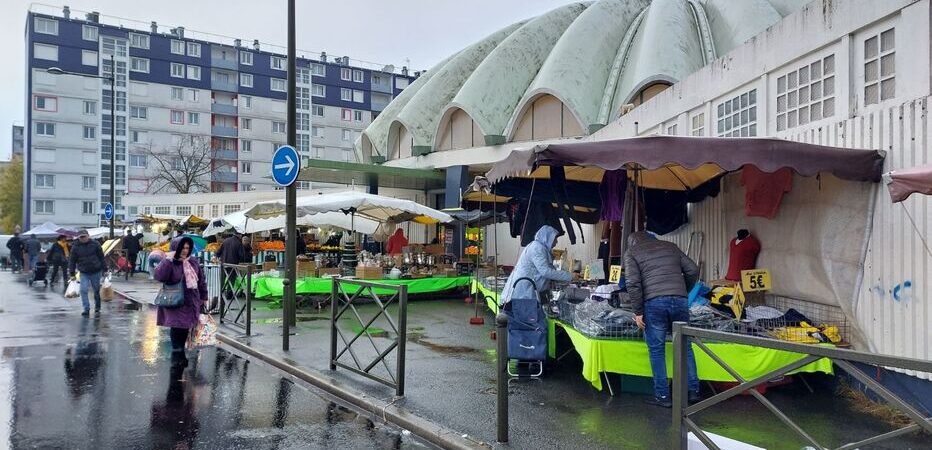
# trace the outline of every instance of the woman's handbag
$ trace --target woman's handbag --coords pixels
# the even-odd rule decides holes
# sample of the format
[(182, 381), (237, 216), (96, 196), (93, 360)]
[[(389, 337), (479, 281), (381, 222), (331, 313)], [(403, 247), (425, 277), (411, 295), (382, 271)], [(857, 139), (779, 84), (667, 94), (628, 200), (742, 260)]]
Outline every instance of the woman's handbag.
[(176, 308), (182, 306), (185, 298), (184, 287), (184, 281), (179, 281), (181, 282), (171, 284), (163, 283), (162, 287), (156, 297), (154, 303), (155, 306), (166, 308)]

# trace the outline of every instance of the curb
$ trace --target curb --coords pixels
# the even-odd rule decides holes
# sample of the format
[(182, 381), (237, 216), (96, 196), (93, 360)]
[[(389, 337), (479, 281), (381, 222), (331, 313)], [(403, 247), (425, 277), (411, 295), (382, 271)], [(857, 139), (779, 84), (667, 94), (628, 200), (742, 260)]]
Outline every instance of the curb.
[[(339, 381), (299, 367), (284, 360), (266, 354), (219, 331), (217, 335), (218, 342), (227, 346), (235, 352), (261, 361), (279, 370), (296, 377), (337, 398), (376, 417), (381, 417), (386, 421), (409, 431), (415, 436), (441, 448), (453, 450), (466, 450), (489, 449), (489, 445), (472, 440), (459, 433), (416, 415), (403, 408), (396, 406), (392, 403), (374, 399), (364, 394), (342, 386)], [(131, 301), (142, 304), (147, 304), (121, 291), (114, 288), (115, 293)]]

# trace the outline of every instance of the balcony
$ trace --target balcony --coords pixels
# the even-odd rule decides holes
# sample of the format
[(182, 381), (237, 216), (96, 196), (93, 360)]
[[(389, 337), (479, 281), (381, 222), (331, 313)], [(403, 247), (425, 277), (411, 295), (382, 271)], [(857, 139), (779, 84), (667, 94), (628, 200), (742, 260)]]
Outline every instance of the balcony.
[(222, 137), (235, 138), (238, 136), (238, 132), (237, 128), (233, 127), (221, 126), (212, 126), (211, 129), (212, 135)]
[(228, 104), (217, 103), (213, 103), (211, 106), (212, 113), (219, 114), (234, 116), (238, 115), (238, 109), (236, 105)]
[(236, 161), (238, 158), (238, 151), (231, 149), (212, 149), (212, 158), (218, 160), (223, 160)]
[(238, 174), (235, 172), (220, 171), (216, 171), (212, 173), (211, 179), (213, 182), (228, 183), (238, 183)]
[(218, 57), (211, 57), (211, 66), (214, 68), (218, 68), (232, 70), (238, 70), (238, 64), (236, 60), (232, 59), (225, 59)]
[(218, 91), (232, 92), (234, 93), (238, 92), (238, 88), (237, 84), (233, 82), (220, 80), (216, 79), (211, 79), (211, 89)]
[(390, 94), (393, 94), (392, 85), (391, 81), (392, 77), (388, 75), (383, 75), (381, 78), (382, 81), (377, 81), (373, 80), (371, 84), (371, 90), (374, 92), (378, 92)]

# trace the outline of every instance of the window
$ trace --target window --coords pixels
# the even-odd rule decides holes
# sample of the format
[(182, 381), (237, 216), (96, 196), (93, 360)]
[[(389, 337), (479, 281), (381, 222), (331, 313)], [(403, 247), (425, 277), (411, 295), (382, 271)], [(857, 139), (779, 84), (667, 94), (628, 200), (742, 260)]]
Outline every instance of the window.
[[(116, 97), (115, 106), (117, 111), (126, 111), (126, 92), (122, 91), (116, 91)], [(112, 95), (113, 91), (107, 89), (102, 91), (102, 98), (103, 102), (102, 105), (104, 110), (108, 111), (111, 109)], [(108, 121), (110, 118), (108, 113), (104, 118)]]
[(356, 122), (362, 122), (363, 120), (363, 111), (358, 110), (354, 110), (353, 113), (353, 120)]
[(326, 95), (326, 89), (324, 85), (323, 85), (316, 84), (312, 85), (312, 96), (319, 97), (325, 97)]
[(192, 207), (190, 206), (176, 206), (176, 215), (183, 216), (187, 216), (191, 215), (192, 211)]
[(130, 141), (133, 143), (145, 143), (147, 140), (147, 132), (135, 130), (130, 130)]
[(254, 186), (251, 184), (242, 183), (240, 187), (240, 190), (243, 191), (252, 191), (254, 190)]
[(219, 205), (211, 205), (211, 215), (212, 217), (216, 217), (220, 215), (219, 213), (220, 211)]
[(895, 97), (895, 29), (891, 28), (864, 41), (864, 101), (865, 105), (875, 104)]
[(797, 68), (778, 78), (777, 83), (776, 117), (777, 131), (782, 131), (825, 118), (833, 116), (835, 103), (834, 90), (835, 77), (834, 70), (834, 54)]
[(310, 115), (306, 113), (296, 113), (296, 125), (297, 130), (302, 131), (309, 131), (310, 127)]
[(252, 128), (251, 125), (251, 119), (249, 118), (240, 118), (240, 128), (244, 130), (249, 130)]
[(82, 65), (91, 66), (97, 67), (98, 63), (98, 54), (96, 51), (86, 50), (82, 50)]
[(252, 97), (250, 96), (242, 96), (239, 98), (243, 101), (242, 102), (244, 108), (251, 108), (252, 106)]
[(34, 98), (34, 109), (40, 111), (53, 112), (57, 112), (57, 99), (58, 98), (54, 97), (35, 95)]
[(196, 102), (195, 103), (199, 101), (199, 91), (196, 89), (188, 89), (188, 101), (192, 102)]
[(360, 70), (353, 70), (353, 81), (356, 82), (360, 83), (364, 82), (364, 72)]
[(171, 40), (171, 54), (185, 55), (185, 45), (183, 41)]
[(201, 57), (201, 46), (199, 43), (189, 42), (187, 44), (187, 55), (193, 57)]
[(678, 128), (676, 124), (675, 124), (666, 128), (666, 135), (674, 136), (678, 134), (677, 128)]
[(248, 140), (243, 140), (242, 139), (240, 148), (242, 152), (251, 152), (252, 150), (252, 141)]
[(312, 109), (312, 114), (317, 117), (324, 117), (324, 107), (321, 105), (313, 105), (311, 109)]
[(274, 78), (270, 78), (271, 85), (270, 89), (273, 91), (285, 92), (287, 89), (285, 80)]
[[(126, 161), (126, 142), (121, 140), (116, 140), (116, 156), (115, 160), (120, 161)], [(111, 141), (108, 139), (101, 139), (101, 159), (109, 161), (111, 152)]]
[(188, 123), (191, 125), (199, 125), (199, 113), (192, 112), (188, 112)]
[(187, 78), (194, 80), (201, 80), (201, 66), (189, 65), (187, 67)]
[(82, 38), (85, 40), (94, 41), (98, 41), (98, 28), (93, 26), (83, 25), (82, 30)]
[(130, 71), (135, 72), (150, 73), (149, 64), (150, 62), (148, 58), (132, 57)]
[(704, 113), (699, 113), (691, 117), (691, 136), (704, 136), (704, 128), (705, 122)]
[(54, 61), (58, 61), (58, 47), (54, 45), (50, 45), (35, 43), (33, 50), (34, 57), (37, 59), (49, 60)]
[(82, 204), (82, 215), (93, 215), (95, 214), (94, 210), (94, 206), (95, 202), (91, 201), (83, 201)]
[(36, 135), (40, 136), (44, 136), (55, 137), (55, 124), (47, 122), (36, 122)]
[(352, 136), (352, 134), (351, 130), (347, 129), (343, 129), (342, 132), (342, 140), (345, 141), (350, 141)]
[(241, 173), (246, 174), (251, 174), (251, 162), (243, 161), (241, 162), (240, 163), (240, 169)]
[(240, 86), (245, 87), (253, 87), (253, 76), (254, 75), (250, 74), (241, 73), (240, 76)]
[(241, 209), (240, 205), (236, 204), (227, 204), (229, 205), (224, 205), (223, 210), (224, 215), (226, 215), (234, 213), (240, 210)]
[[(126, 181), (126, 166), (120, 165), (115, 165), (116, 173), (116, 185), (125, 185)], [(119, 200), (119, 195), (118, 198)]]
[(353, 97), (353, 94), (351, 89), (343, 88), (341, 88), (341, 100), (348, 101), (352, 101)]
[(353, 90), (353, 102), (359, 103), (363, 103), (365, 101), (364, 98), (364, 92), (360, 90)]
[(178, 63), (171, 63), (170, 65), (171, 73), (171, 77), (180, 78), (185, 78), (185, 65)]
[(95, 190), (96, 188), (96, 178), (92, 176), (83, 176), (82, 179), (82, 189), (87, 190)]
[(147, 49), (151, 48), (150, 47), (149, 35), (135, 33), (129, 33), (130, 42), (130, 46), (136, 48)]
[(310, 92), (309, 88), (303, 87), (296, 87), (296, 99), (297, 97), (296, 107), (299, 109), (305, 110), (309, 109), (311, 105), (310, 98)]
[(352, 119), (352, 111), (351, 109), (343, 108), (341, 111), (341, 119), (344, 121), (351, 121)]
[(54, 201), (50, 200), (35, 200), (34, 205), (35, 214), (54, 214)]
[(757, 136), (756, 123), (756, 88), (718, 104), (717, 109), (718, 114), (717, 133), (718, 137), (750, 137)]
[(296, 82), (303, 84), (310, 84), (310, 72), (308, 68), (300, 67), (296, 67)]
[(184, 161), (179, 157), (172, 157), (170, 160), (170, 167), (174, 170), (181, 170), (184, 166)]
[(200, 217), (204, 217), (204, 209), (205, 209), (204, 205), (197, 205), (196, 208), (196, 215)]
[(404, 89), (409, 86), (410, 82), (407, 78), (403, 78), (399, 77), (395, 79), (395, 87), (398, 89)]
[(312, 126), (311, 133), (313, 137), (318, 138), (323, 138), (324, 136), (324, 127)]
[(341, 72), (340, 79), (346, 81), (350, 81), (352, 78), (352, 70), (348, 68), (341, 68)]
[(299, 152), (305, 152), (309, 151), (310, 147), (310, 135), (301, 133), (297, 135), (297, 143), (296, 147)]
[(95, 152), (82, 152), (82, 161), (83, 165), (96, 165), (97, 161), (97, 157)]
[(41, 34), (45, 34), (58, 35), (58, 21), (56, 20), (39, 17), (35, 17), (34, 24), (34, 32)]
[(173, 100), (182, 101), (184, 100), (184, 96), (183, 89), (179, 87), (172, 87), (171, 90), (171, 99)]
[(116, 128), (115, 132), (116, 136), (126, 136), (126, 116), (116, 116)]
[(114, 55), (118, 57), (123, 57), (127, 56), (127, 41), (112, 37), (106, 37), (101, 39), (101, 47), (102, 53), (109, 55)]
[(157, 214), (170, 214), (171, 210), (171, 206), (155, 206), (154, 209), (154, 213)]
[(148, 112), (147, 107), (131, 106), (130, 109), (130, 118), (137, 119), (142, 119), (144, 120), (148, 118)]
[(96, 128), (92, 126), (83, 126), (83, 138), (91, 140), (96, 139)]
[(272, 121), (272, 132), (275, 133), (285, 133), (286, 131), (286, 123), (284, 122), (276, 121)]
[(311, 63), (310, 68), (312, 75), (316, 76), (320, 76), (322, 77), (326, 75), (326, 69), (324, 65), (316, 63)]
[(183, 111), (171, 110), (170, 115), (170, 122), (173, 124), (184, 124), (184, 113)]
[(129, 166), (135, 168), (147, 168), (147, 155), (139, 155), (129, 154)]
[(54, 149), (46, 149), (38, 148), (33, 150), (33, 161), (41, 163), (53, 163), (56, 161), (55, 154), (56, 154)]
[(48, 174), (35, 174), (35, 184), (37, 188), (55, 188), (55, 176)]
[(239, 54), (239, 60), (240, 64), (252, 66), (253, 64), (253, 54), (249, 52), (245, 51), (240, 51)]
[(270, 59), (270, 66), (272, 69), (281, 70), (285, 70), (285, 58), (273, 56)]

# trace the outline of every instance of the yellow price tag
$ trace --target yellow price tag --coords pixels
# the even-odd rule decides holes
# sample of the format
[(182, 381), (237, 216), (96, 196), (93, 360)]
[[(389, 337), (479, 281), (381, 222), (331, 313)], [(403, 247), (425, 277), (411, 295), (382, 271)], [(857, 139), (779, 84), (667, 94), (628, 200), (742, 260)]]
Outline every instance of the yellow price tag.
[(586, 265), (584, 268), (583, 277), (584, 280), (589, 280), (591, 279), (590, 272), (590, 265)]
[(608, 281), (611, 283), (619, 283), (622, 271), (622, 267), (619, 265), (611, 265), (610, 268), (609, 277)]
[(772, 286), (770, 270), (764, 269), (757, 269), (755, 270), (746, 270), (741, 272), (742, 282), (742, 290), (746, 292), (765, 291), (771, 290)]

